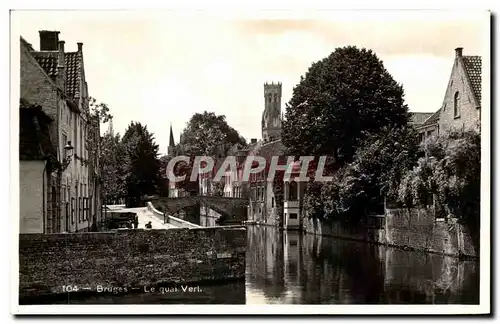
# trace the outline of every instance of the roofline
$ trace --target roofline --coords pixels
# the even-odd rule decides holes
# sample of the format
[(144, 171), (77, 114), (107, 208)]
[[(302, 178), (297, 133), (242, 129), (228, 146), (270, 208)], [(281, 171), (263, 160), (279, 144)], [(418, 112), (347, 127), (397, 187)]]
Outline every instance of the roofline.
[[(433, 117), (437, 114), (440, 115), (441, 109), (440, 107), (439, 109), (430, 116), (423, 122), (418, 126), (423, 126), (429, 119)], [(436, 124), (439, 122), (435, 122), (432, 124), (426, 125), (425, 126), (429, 126), (430, 125)]]
[[(465, 66), (465, 62), (464, 64), (463, 59), (464, 56), (462, 56), (460, 62), (461, 60), (462, 67), (465, 72), (467, 82), (471, 90), (476, 106), (476, 108), (480, 108), (481, 106), (477, 97), (474, 91), (471, 80), (470, 81), (470, 76)], [(470, 57), (475, 56), (480, 57), (482, 56), (474, 55), (468, 55), (464, 57)], [(481, 93), (482, 91), (482, 83), (481, 85)], [(482, 57), (481, 59), (481, 65), (482, 63)], [(481, 81), (482, 79), (482, 75), (481, 76)], [(482, 70), (481, 73), (482, 74)]]
[(38, 68), (43, 74), (52, 86), (61, 91), (64, 93), (64, 90), (59, 86), (57, 84), (46, 72), (43, 68), (38, 62), (32, 54), (32, 52), (36, 52), (35, 53), (38, 51), (30, 51), (26, 50), (27, 54), (34, 62)]

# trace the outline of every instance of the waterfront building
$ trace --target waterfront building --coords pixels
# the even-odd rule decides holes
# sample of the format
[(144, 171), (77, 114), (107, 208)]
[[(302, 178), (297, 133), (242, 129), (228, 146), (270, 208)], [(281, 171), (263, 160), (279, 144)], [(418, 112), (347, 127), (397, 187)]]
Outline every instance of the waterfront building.
[(96, 154), (89, 154), (89, 141), (100, 136), (98, 123), (89, 118), (89, 96), (85, 74), (83, 54), (83, 43), (77, 43), (77, 51), (69, 52), (65, 51), (65, 42), (59, 39), (59, 31), (39, 31), (40, 41), (40, 50), (36, 50), (24, 38), (20, 37), (20, 145), (20, 233), (50, 233), (87, 231), (100, 225), (100, 170), (97, 158), (99, 147), (95, 148)]
[[(455, 49), (455, 56), (450, 76), (445, 92), (443, 101), (440, 108), (422, 123), (415, 126), (419, 133), (419, 137), (421, 141), (434, 135), (452, 130), (464, 130), (471, 129), (480, 130), (481, 114), (482, 58), (476, 55), (463, 55), (463, 48), (459, 47)], [(420, 113), (413, 114), (416, 116)]]

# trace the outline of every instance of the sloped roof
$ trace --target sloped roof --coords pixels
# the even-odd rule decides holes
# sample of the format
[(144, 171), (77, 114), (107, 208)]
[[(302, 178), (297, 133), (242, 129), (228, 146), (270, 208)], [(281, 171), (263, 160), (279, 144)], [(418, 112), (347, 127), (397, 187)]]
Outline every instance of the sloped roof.
[(424, 112), (411, 112), (409, 124), (417, 126), (423, 123), (430, 117), (435, 113), (429, 112), (431, 113), (427, 112), (423, 113)]
[(426, 120), (419, 126), (427, 126), (432, 125), (438, 123), (440, 115), (441, 109), (439, 109), (434, 113)]
[(277, 141), (270, 142), (263, 144), (262, 144), (250, 152), (249, 151), (249, 155), (262, 156), (266, 161), (270, 162), (273, 156), (278, 156), (282, 157), (284, 154), (284, 146), (281, 141), (282, 140), (275, 140)]
[[(80, 97), (80, 86), (81, 64), (81, 52), (65, 52), (66, 87), (66, 94), (71, 98), (75, 99)], [(58, 51), (33, 51), (32, 54), (38, 63), (55, 82), (58, 73), (57, 69), (58, 55)]]
[(235, 154), (243, 148), (243, 146), (238, 143), (236, 143), (232, 147), (231, 146), (227, 152), (227, 155), (230, 156), (237, 155)]
[(482, 71), (482, 61), (481, 56), (462, 56), (466, 72), (471, 83), (474, 94), (480, 105), (481, 103), (481, 83), (482, 79), (481, 75)]

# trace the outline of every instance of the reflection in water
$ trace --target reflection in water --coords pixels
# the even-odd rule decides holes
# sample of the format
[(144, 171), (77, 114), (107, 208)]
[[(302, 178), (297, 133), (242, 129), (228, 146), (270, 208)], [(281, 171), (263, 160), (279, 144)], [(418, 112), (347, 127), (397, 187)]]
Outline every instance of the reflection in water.
[(444, 303), (477, 304), (479, 300), (479, 265), (472, 261), (459, 261), (453, 258), (430, 254), (406, 251), (358, 242), (310, 235), (302, 235), (296, 232), (283, 232), (275, 228), (250, 226), (248, 230), (248, 237), (246, 291), (246, 303), (325, 304), (354, 303), (372, 304), (381, 303)]
[(356, 304), (419, 303), (479, 304), (479, 264), (472, 261), (459, 261), (453, 258), (430, 254), (411, 252), (364, 243), (310, 235), (301, 235), (296, 232), (284, 232), (272, 227), (249, 226), (247, 233), (248, 237), (246, 261), (246, 279), (220, 284), (203, 285), (201, 293), (190, 293), (160, 294), (142, 293), (122, 295), (96, 295), (88, 297), (68, 296), (64, 298), (50, 301), (45, 298), (34, 303), (103, 304), (248, 304), (264, 303), (269, 304), (334, 304), (349, 303)]

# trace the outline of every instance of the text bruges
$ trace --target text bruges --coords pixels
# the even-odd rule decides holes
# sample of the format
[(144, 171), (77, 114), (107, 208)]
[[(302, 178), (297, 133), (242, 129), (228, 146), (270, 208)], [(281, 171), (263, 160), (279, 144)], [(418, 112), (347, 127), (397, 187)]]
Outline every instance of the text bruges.
[(101, 292), (108, 293), (112, 293), (116, 294), (121, 293), (126, 293), (128, 292), (128, 288), (126, 287), (120, 287), (106, 286), (98, 285), (96, 289), (100, 294)]

